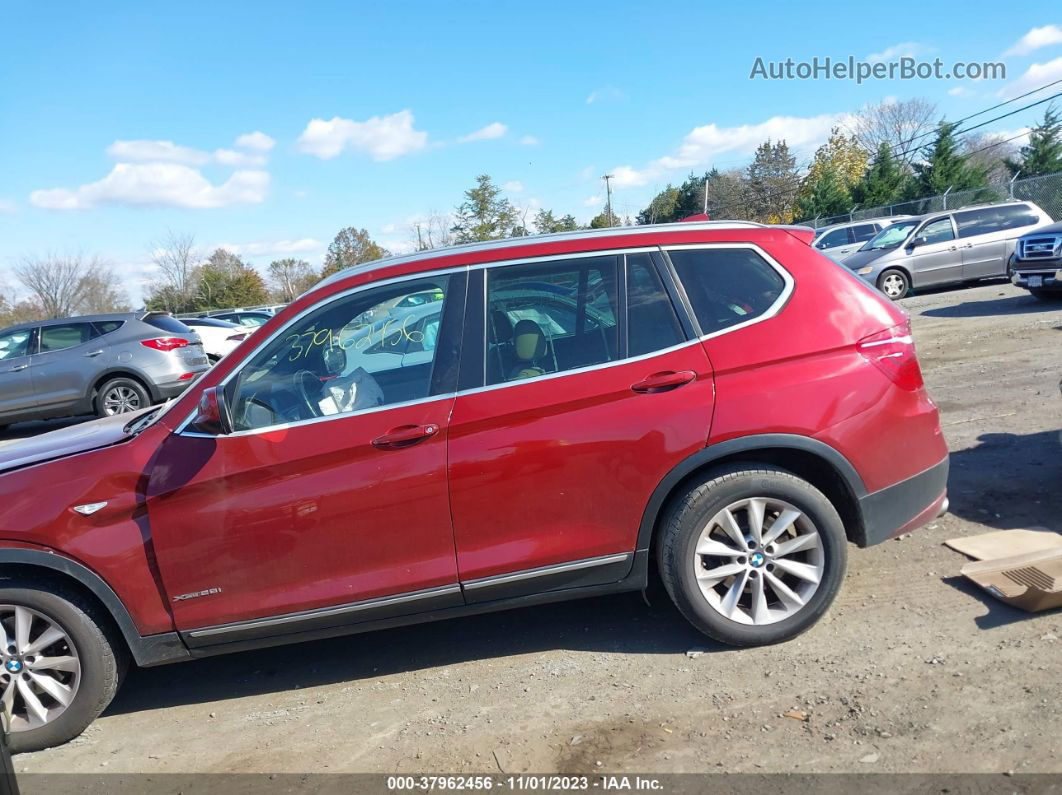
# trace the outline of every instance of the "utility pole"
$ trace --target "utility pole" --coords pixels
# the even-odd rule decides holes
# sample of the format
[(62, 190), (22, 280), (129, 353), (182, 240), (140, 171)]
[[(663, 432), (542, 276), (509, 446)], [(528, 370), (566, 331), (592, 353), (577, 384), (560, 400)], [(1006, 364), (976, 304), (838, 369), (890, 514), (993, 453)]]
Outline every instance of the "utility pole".
[(607, 196), (606, 209), (606, 214), (609, 227), (613, 226), (613, 218), (611, 200), (611, 192), (610, 181), (614, 176), (610, 174), (605, 174), (602, 178), (606, 184), (606, 192)]

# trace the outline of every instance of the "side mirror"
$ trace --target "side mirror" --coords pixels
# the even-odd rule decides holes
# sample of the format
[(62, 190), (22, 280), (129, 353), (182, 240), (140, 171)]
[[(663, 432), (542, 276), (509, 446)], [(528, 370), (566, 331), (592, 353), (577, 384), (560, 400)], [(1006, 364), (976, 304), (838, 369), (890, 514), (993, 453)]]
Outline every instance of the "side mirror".
[(927, 239), (923, 236), (916, 236), (909, 244), (908, 248), (913, 248), (927, 244)]
[(192, 424), (195, 429), (203, 433), (222, 435), (233, 433), (232, 423), (222, 387), (213, 387), (204, 390), (201, 395), (196, 416)]

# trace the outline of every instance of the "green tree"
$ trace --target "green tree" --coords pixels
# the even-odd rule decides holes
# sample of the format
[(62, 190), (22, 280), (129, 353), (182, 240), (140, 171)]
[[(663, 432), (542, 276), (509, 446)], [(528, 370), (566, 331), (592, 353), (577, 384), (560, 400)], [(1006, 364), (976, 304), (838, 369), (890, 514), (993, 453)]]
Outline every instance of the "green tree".
[(795, 214), (805, 218), (838, 215), (849, 211), (852, 205), (851, 188), (862, 177), (867, 167), (867, 154), (857, 141), (854, 135), (846, 133), (836, 126), (832, 131), (826, 143), (819, 147), (802, 182)]
[(284, 258), (270, 263), (268, 267), (268, 274), (270, 279), (273, 297), (280, 302), (290, 302), (315, 284), (319, 277), (307, 261), (293, 258)]
[(903, 196), (908, 193), (908, 184), (911, 178), (900, 161), (894, 156), (892, 147), (884, 141), (879, 144), (878, 149), (868, 168), (859, 180), (853, 184), (850, 191), (853, 202), (861, 207), (873, 207), (891, 204), (900, 201)]
[(197, 268), (196, 279), (195, 310), (205, 310), (261, 304), (268, 300), (268, 294), (264, 280), (258, 272), (236, 255), (224, 249), (219, 248), (213, 252), (206, 262)]
[(636, 218), (638, 224), (668, 223), (677, 220), (681, 217), (678, 210), (680, 198), (680, 190), (669, 183), (665, 188), (654, 197), (646, 208), (639, 212)]
[(390, 252), (372, 240), (364, 228), (346, 227), (338, 232), (326, 252), (321, 278), (326, 277), (346, 268), (390, 256)]
[(706, 174), (704, 187), (708, 214), (714, 218), (722, 218), (748, 220), (752, 218), (751, 201), (749, 186), (745, 173), (740, 168), (722, 172), (714, 168)]
[(982, 166), (972, 163), (961, 154), (959, 141), (955, 135), (956, 124), (942, 121), (937, 127), (936, 138), (923, 152), (924, 162), (914, 164), (915, 176), (912, 188), (917, 194), (914, 198), (941, 194), (949, 189), (960, 190), (987, 186), (987, 174)]
[(535, 230), (538, 234), (547, 234), (563, 232), (574, 231), (579, 228), (577, 221), (572, 215), (568, 214), (557, 219), (552, 211), (544, 209), (540, 209), (536, 214), (533, 221)]
[(749, 209), (754, 220), (766, 223), (788, 223), (793, 220), (794, 208), (800, 181), (795, 159), (784, 140), (772, 144), (769, 139), (758, 147), (752, 161), (746, 169), (747, 188), (749, 196)]
[(503, 196), (500, 188), (495, 185), (489, 175), (483, 174), (476, 177), (476, 185), (465, 192), (465, 200), (455, 209), (455, 221), (451, 229), (458, 244), (499, 239), (512, 236), (519, 226), (517, 214), (510, 201)]
[(1062, 119), (1052, 104), (1045, 110), (1043, 121), (1030, 131), (1028, 144), (1020, 148), (1019, 159), (1007, 159), (1006, 164), (1012, 175), (1020, 173), (1022, 177), (1040, 176), (1062, 171)]
[(850, 211), (852, 204), (851, 196), (843, 178), (834, 167), (827, 165), (816, 172), (815, 178), (806, 180), (798, 200), (795, 215), (801, 218), (810, 219), (840, 215)]
[(607, 206), (602, 211), (590, 221), (589, 228), (593, 229), (614, 227), (623, 225), (623, 221), (614, 210), (610, 213)]

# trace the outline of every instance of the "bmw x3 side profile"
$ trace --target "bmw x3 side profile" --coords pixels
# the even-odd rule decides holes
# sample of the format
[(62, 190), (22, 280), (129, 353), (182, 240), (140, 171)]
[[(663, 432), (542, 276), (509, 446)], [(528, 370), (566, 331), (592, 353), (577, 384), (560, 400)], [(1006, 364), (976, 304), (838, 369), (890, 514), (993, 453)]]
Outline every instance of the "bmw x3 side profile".
[(340, 271), (292, 303), (168, 405), (0, 447), (0, 491), (6, 522), (0, 548), (0, 700), (14, 750), (36, 749), (70, 740), (107, 707), (129, 662), (144, 666), (544, 602), (642, 589), (657, 574), (682, 615), (707, 636), (738, 647), (783, 642), (808, 629), (827, 611), (843, 580), (849, 546), (866, 547), (920, 526), (945, 511), (948, 456), (936, 408), (924, 386), (906, 314), (882, 295), (810, 246), (812, 229), (736, 222), (691, 222), (514, 239), (422, 252)]

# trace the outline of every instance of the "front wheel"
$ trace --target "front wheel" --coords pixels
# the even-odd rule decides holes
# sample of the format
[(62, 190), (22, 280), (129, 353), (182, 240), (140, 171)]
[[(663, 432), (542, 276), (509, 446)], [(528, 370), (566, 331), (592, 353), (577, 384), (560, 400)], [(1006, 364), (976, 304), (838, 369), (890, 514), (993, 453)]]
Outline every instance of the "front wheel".
[(910, 281), (907, 275), (903, 271), (896, 269), (887, 269), (880, 274), (877, 283), (878, 288), (891, 300), (898, 300), (906, 296), (910, 290)]
[(661, 577), (676, 606), (697, 629), (720, 642), (737, 646), (756, 646), (786, 641), (810, 628), (825, 613), (837, 593), (846, 568), (846, 536), (841, 519), (831, 502), (814, 486), (784, 470), (768, 466), (749, 465), (716, 470), (678, 499), (667, 514), (658, 551)]
[(66, 742), (80, 734), (108, 705), (117, 690), (125, 658), (109, 641), (95, 607), (78, 595), (60, 588), (13, 580), (0, 581), (0, 701), (9, 746), (13, 752), (35, 751)]

